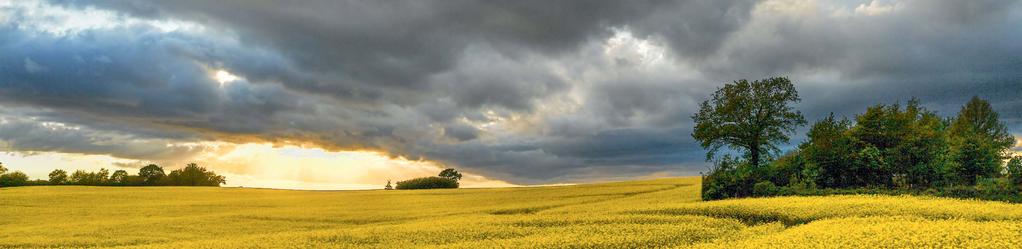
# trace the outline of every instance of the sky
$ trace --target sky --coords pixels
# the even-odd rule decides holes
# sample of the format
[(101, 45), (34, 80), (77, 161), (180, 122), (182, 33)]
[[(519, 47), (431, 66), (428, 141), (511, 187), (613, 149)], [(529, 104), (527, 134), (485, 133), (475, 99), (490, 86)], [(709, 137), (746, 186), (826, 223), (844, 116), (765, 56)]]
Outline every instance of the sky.
[[(1022, 5), (1017, 1), (888, 0), (648, 1), (471, 1), (447, 0), (367, 1), (310, 0), (306, 1), (180, 0), (176, 1), (0, 0), (0, 163), (39, 179), (54, 169), (123, 169), (133, 172), (147, 163), (157, 163), (170, 170), (194, 161), (227, 177), (227, 186), (309, 189), (360, 189), (381, 187), (387, 181), (432, 175), (449, 166), (465, 173), (464, 187), (488, 187), (572, 183), (700, 174), (708, 169), (704, 151), (690, 136), (698, 103), (723, 84), (736, 80), (788, 76), (803, 100), (795, 105), (811, 123), (831, 113), (851, 117), (873, 104), (903, 102), (915, 96), (929, 109), (950, 117), (973, 95), (988, 99), (1015, 136), (1022, 137)], [(783, 147), (789, 148), (805, 140), (802, 126)]]

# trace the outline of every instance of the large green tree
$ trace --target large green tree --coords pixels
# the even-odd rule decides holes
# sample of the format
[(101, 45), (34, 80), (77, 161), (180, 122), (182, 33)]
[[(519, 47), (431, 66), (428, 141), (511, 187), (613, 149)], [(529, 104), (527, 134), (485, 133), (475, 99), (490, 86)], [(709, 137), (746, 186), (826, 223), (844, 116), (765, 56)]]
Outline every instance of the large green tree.
[(818, 184), (827, 187), (857, 187), (874, 186), (897, 187), (915, 187), (920, 188), (943, 184), (949, 166), (946, 124), (937, 114), (922, 107), (918, 99), (912, 98), (904, 108), (898, 104), (870, 106), (864, 114), (856, 115), (854, 124), (846, 120), (842, 121), (829, 117), (815, 124), (809, 132), (807, 142), (800, 147), (806, 155), (808, 165), (813, 166), (820, 170)]
[(762, 163), (764, 155), (769, 155), (779, 151), (776, 144), (786, 142), (790, 139), (788, 134), (794, 132), (795, 128), (807, 123), (800, 111), (794, 110), (791, 104), (801, 101), (798, 94), (790, 80), (784, 77), (777, 77), (750, 82), (746, 80), (739, 80), (717, 89), (710, 99), (701, 103), (699, 112), (692, 116), (695, 126), (692, 136), (701, 143), (701, 146), (708, 149), (707, 160), (712, 159), (715, 153), (722, 147), (742, 151), (753, 167), (757, 167)]
[(462, 177), (462, 174), (460, 173), (456, 170), (452, 168), (448, 168), (441, 171), (438, 176), (444, 178), (450, 179), (455, 181), (459, 181)]
[(1022, 187), (1022, 156), (1013, 156), (1006, 165), (1006, 170), (1009, 177), (1009, 181), (1013, 184), (1017, 186)]
[(116, 170), (110, 175), (109, 180), (109, 184), (118, 185), (123, 185), (127, 184), (128, 174), (125, 170)]
[(49, 173), (49, 183), (55, 185), (59, 185), (64, 184), (67, 182), (68, 176), (66, 171), (59, 169), (57, 169)]
[(978, 97), (974, 96), (967, 104), (963, 106), (957, 116), (952, 122), (949, 128), (953, 147), (957, 153), (956, 158), (958, 165), (957, 174), (965, 184), (974, 184), (977, 177), (993, 177), (999, 174), (1001, 170), (1001, 163), (1007, 156), (1006, 152), (1015, 144), (1015, 138), (1008, 132), (1005, 124), (999, 120), (998, 113), (993, 110), (989, 102)]
[(225, 177), (218, 175), (213, 171), (209, 171), (205, 168), (201, 167), (194, 163), (189, 163), (184, 168), (172, 171), (167, 177), (171, 185), (188, 186), (219, 186), (225, 183)]
[(807, 135), (807, 141), (800, 146), (800, 150), (805, 154), (808, 169), (816, 175), (815, 183), (823, 187), (844, 187), (852, 185), (855, 176), (850, 158), (856, 152), (853, 148), (853, 142), (846, 133), (852, 128), (852, 122), (845, 118), (837, 119), (832, 112), (829, 116), (815, 123), (810, 129)]
[(95, 183), (91, 181), (92, 178), (90, 173), (86, 171), (82, 170), (77, 170), (71, 174), (70, 179), (68, 183), (70, 184), (81, 185), (92, 185)]
[(142, 178), (144, 185), (155, 185), (159, 184), (162, 179), (166, 176), (163, 168), (158, 165), (154, 164), (150, 164), (145, 166), (140, 169), (138, 175)]
[(22, 186), (26, 185), (28, 181), (28, 177), (25, 173), (18, 171), (8, 173), (0, 174), (0, 187)]

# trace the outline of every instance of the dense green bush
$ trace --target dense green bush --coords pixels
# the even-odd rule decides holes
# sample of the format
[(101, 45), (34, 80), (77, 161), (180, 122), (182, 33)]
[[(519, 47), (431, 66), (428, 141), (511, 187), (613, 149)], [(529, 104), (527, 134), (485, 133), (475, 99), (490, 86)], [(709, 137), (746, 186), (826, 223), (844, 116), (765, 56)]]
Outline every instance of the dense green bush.
[(22, 186), (26, 185), (29, 181), (28, 176), (22, 172), (18, 171), (7, 173), (0, 175), (0, 186), (6, 187), (15, 186)]
[(702, 199), (709, 200), (751, 196), (751, 186), (745, 186), (745, 183), (751, 179), (751, 174), (748, 173), (751, 165), (727, 156), (715, 163), (715, 167), (706, 175), (702, 178)]
[(1013, 185), (1022, 186), (1022, 156), (1015, 156), (1010, 159), (1006, 165), (1006, 169), (1008, 176), (1008, 178)]
[(428, 189), (451, 188), (458, 188), (459, 184), (457, 180), (452, 179), (433, 176), (434, 177), (428, 177), (418, 178), (402, 181), (398, 181), (396, 184), (396, 189)]
[(171, 173), (166, 176), (164, 184), (166, 185), (179, 186), (219, 186), (225, 183), (225, 176), (217, 175), (215, 172), (207, 170), (205, 167), (201, 167), (194, 163), (190, 163), (184, 168), (172, 171)]
[(753, 196), (773, 196), (778, 194), (778, 187), (770, 181), (763, 181), (756, 183), (753, 187)]

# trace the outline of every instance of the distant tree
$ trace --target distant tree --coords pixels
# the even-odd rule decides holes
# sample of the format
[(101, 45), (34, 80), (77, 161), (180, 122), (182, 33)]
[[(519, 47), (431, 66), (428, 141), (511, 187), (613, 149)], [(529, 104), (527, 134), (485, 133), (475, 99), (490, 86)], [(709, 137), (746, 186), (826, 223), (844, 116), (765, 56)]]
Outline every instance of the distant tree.
[(7, 168), (3, 167), (3, 165), (4, 164), (0, 163), (0, 174), (3, 174), (7, 172), (8, 170)]
[(922, 107), (918, 99), (912, 98), (904, 108), (897, 104), (888, 105), (882, 104), (871, 106), (862, 114), (856, 116), (854, 125), (846, 120), (838, 121), (831, 116), (815, 124), (810, 130), (807, 143), (799, 147), (806, 153), (808, 164), (820, 170), (818, 185), (825, 187), (860, 187), (873, 186), (926, 188), (946, 183), (952, 166), (947, 139), (946, 124), (937, 114)]
[(449, 188), (458, 188), (459, 184), (456, 180), (449, 178), (437, 177), (428, 177), (418, 178), (402, 181), (398, 181), (396, 184), (396, 189), (426, 189)]
[(94, 185), (95, 183), (92, 178), (92, 174), (83, 170), (77, 170), (71, 174), (69, 184), (82, 185)]
[(141, 177), (143, 181), (143, 184), (148, 185), (156, 185), (160, 183), (166, 175), (162, 167), (158, 165), (154, 164), (150, 164), (143, 167), (139, 170), (139, 177)]
[(896, 176), (903, 176), (907, 187), (924, 188), (945, 185), (950, 181), (949, 175), (953, 167), (953, 163), (947, 132), (947, 122), (934, 112), (921, 107), (918, 99), (913, 98), (908, 104), (904, 116), (911, 120), (907, 133), (893, 152), (894, 156), (893, 163), (898, 166), (894, 168)]
[(392, 183), (391, 185), (391, 180), (388, 180), (386, 185), (385, 186), (385, 190), (392, 190), (393, 188)]
[(976, 178), (995, 177), (1000, 173), (1002, 160), (1006, 158), (1006, 151), (1014, 145), (1015, 141), (1014, 137), (1008, 132), (1005, 124), (999, 120), (998, 113), (994, 111), (987, 101), (975, 96), (962, 107), (956, 118), (952, 121), (949, 129), (951, 137), (952, 145), (957, 153), (956, 160), (958, 164), (957, 173), (965, 184), (975, 184)]
[(857, 166), (856, 168), (858, 172), (856, 182), (858, 186), (878, 186), (887, 187), (892, 186), (891, 167), (885, 159), (882, 153), (878, 148), (871, 145), (867, 145), (854, 156), (854, 162)]
[(209, 171), (205, 168), (201, 167), (194, 163), (188, 163), (185, 168), (172, 171), (167, 177), (171, 185), (188, 186), (219, 186), (225, 183), (225, 177), (218, 175), (213, 171)]
[(28, 176), (22, 172), (18, 171), (7, 173), (0, 175), (0, 186), (5, 187), (20, 186), (25, 186), (28, 182)]
[(828, 117), (817, 122), (811, 127), (807, 135), (808, 140), (799, 147), (804, 153), (808, 163), (807, 167), (817, 176), (815, 183), (823, 187), (845, 187), (852, 184), (854, 176), (849, 158), (855, 152), (852, 146), (852, 142), (847, 134), (853, 123), (847, 119), (836, 119), (832, 112)]
[(801, 101), (790, 79), (782, 77), (753, 81), (739, 80), (717, 89), (710, 99), (701, 103), (699, 112), (692, 116), (696, 126), (692, 135), (704, 148), (708, 148), (707, 159), (709, 161), (721, 147), (742, 150), (754, 168), (759, 166), (763, 160), (763, 155), (779, 152), (775, 144), (788, 141), (788, 133), (794, 132), (795, 128), (807, 123), (799, 111), (793, 109), (790, 104)]
[(116, 170), (109, 178), (109, 184), (116, 185), (126, 185), (127, 183), (128, 173), (124, 170)]
[(67, 172), (63, 170), (59, 169), (57, 169), (49, 173), (49, 184), (55, 185), (59, 185), (67, 183), (68, 177)]
[(1018, 187), (1022, 187), (1022, 156), (1013, 156), (1008, 162), (1006, 166), (1007, 171), (1009, 179), (1012, 183)]
[(109, 176), (110, 174), (108, 169), (102, 168), (97, 172), (93, 174), (95, 185), (104, 185), (109, 183)]
[(123, 185), (130, 186), (145, 186), (144, 179), (137, 175), (130, 175), (130, 174), (125, 177)]
[(462, 174), (460, 173), (456, 170), (452, 168), (448, 168), (441, 171), (438, 176), (444, 178), (450, 179), (455, 181), (459, 181), (462, 177)]

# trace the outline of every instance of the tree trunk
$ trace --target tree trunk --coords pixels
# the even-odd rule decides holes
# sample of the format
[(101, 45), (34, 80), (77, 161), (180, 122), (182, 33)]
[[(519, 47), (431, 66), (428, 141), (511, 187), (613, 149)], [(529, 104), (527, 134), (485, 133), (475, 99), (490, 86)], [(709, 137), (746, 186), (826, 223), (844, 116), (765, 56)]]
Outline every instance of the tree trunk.
[(750, 162), (753, 168), (758, 168), (760, 160), (760, 153), (758, 145), (754, 145), (749, 148), (750, 152)]

